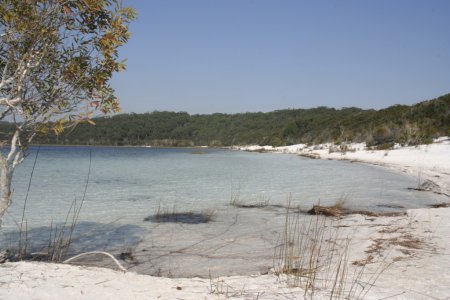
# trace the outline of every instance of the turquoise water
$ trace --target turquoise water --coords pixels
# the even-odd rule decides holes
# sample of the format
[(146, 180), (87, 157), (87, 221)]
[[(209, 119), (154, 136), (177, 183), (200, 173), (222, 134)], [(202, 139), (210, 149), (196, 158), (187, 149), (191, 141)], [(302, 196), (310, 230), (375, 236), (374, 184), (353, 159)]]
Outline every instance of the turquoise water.
[[(13, 205), (8, 211), (0, 231), (0, 249), (17, 249), (19, 238), (18, 224), (21, 220), (26, 192), (30, 183), (29, 194), (25, 211), (27, 249), (29, 253), (46, 253), (74, 201), (79, 205), (84, 200), (66, 257), (82, 252), (97, 250), (108, 251), (120, 259), (122, 252), (132, 251), (135, 261), (120, 260), (128, 269), (144, 274), (185, 277), (200, 276), (207, 278), (211, 273), (215, 276), (251, 274), (267, 271), (273, 264), (273, 259), (283, 231), (288, 200), (306, 210), (318, 202), (327, 205), (345, 198), (345, 206), (366, 209), (389, 209), (385, 205), (403, 206), (402, 209), (419, 207), (442, 200), (432, 193), (411, 191), (406, 188), (417, 186), (417, 179), (377, 167), (347, 162), (308, 159), (293, 155), (252, 153), (211, 149), (191, 149), (52, 147), (41, 147), (36, 160), (37, 148), (33, 149), (24, 164), (19, 167), (14, 177)], [(208, 213), (213, 217), (209, 223), (184, 222), (156, 222), (154, 215), (158, 210), (172, 212)], [(86, 258), (81, 263), (116, 268), (110, 260), (99, 257)], [(241, 204), (269, 204), (265, 207), (247, 208), (229, 205), (231, 197)], [(300, 213), (299, 220), (308, 224), (310, 216)], [(68, 228), (64, 233), (67, 242), (69, 233)], [(34, 175), (30, 178), (35, 161)]]
[(64, 220), (73, 201), (81, 201), (90, 171), (84, 203), (79, 217), (80, 221), (127, 224), (136, 224), (155, 212), (159, 207), (168, 210), (185, 211), (214, 210), (228, 205), (232, 196), (242, 203), (268, 202), (272, 204), (286, 204), (288, 198), (306, 209), (316, 203), (329, 204), (345, 198), (345, 204), (354, 208), (381, 209), (383, 205), (394, 205), (413, 208), (436, 202), (436, 195), (408, 190), (418, 184), (416, 178), (367, 165), (336, 161), (306, 159), (295, 155), (264, 154), (212, 149), (202, 149), (200, 154), (194, 149), (128, 148), (104, 147), (40, 147), (39, 152), (34, 147), (26, 160), (17, 170), (14, 179), (13, 204), (5, 218), (3, 228), (15, 228), (14, 223), (20, 221), (33, 164), (38, 152), (25, 212), (28, 228), (47, 225), (51, 222), (60, 222)]

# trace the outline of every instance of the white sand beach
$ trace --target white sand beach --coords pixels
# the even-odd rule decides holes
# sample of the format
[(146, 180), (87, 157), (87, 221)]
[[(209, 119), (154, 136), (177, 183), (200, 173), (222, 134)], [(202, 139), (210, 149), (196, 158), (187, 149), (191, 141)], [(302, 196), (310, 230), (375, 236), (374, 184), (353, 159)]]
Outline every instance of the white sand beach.
[[(450, 207), (408, 210), (406, 215), (391, 217), (373, 217), (356, 214), (344, 217), (337, 222), (343, 231), (343, 236), (350, 237), (347, 256), (349, 264), (345, 280), (346, 288), (356, 284), (358, 291), (351, 296), (356, 299), (449, 299), (450, 288)], [(305, 293), (301, 287), (293, 287), (284, 275), (272, 273), (250, 276), (236, 276), (204, 278), (172, 278), (156, 277), (108, 269), (60, 264), (30, 262), (8, 263), (0, 264), (0, 299), (228, 299), (302, 299)], [(255, 151), (261, 150), (284, 153), (313, 155), (325, 159), (339, 159), (367, 163), (408, 173), (417, 177), (418, 184), (430, 180), (437, 184), (435, 192), (450, 194), (450, 142), (448, 138), (440, 138), (432, 144), (413, 147), (398, 147), (393, 150), (366, 150), (363, 144), (348, 145), (346, 152), (334, 152), (332, 144), (314, 146), (298, 145), (278, 148), (250, 146), (239, 149)], [(334, 286), (325, 282), (316, 286), (313, 295), (307, 294), (314, 299), (329, 299)], [(361, 276), (354, 276), (360, 269), (364, 268)]]

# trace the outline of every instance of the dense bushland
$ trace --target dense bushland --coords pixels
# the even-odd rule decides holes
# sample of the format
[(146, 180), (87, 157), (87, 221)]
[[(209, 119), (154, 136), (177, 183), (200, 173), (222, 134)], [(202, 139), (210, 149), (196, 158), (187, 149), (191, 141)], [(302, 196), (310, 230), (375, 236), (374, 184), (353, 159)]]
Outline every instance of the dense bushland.
[[(80, 124), (75, 129), (58, 136), (52, 134), (38, 137), (37, 142), (45, 144), (110, 145), (192, 146), (206, 145), (211, 146), (223, 146), (249, 144), (272, 145), (276, 146), (300, 143), (347, 142), (366, 142), (371, 145), (384, 145), (395, 142), (406, 144), (428, 143), (433, 137), (450, 135), (450, 93), (436, 99), (425, 101), (412, 106), (396, 105), (380, 110), (365, 110), (353, 107), (339, 109), (324, 107), (309, 109), (288, 109), (265, 113), (256, 113), (193, 115), (183, 112), (156, 112), (140, 114), (122, 114), (94, 119), (96, 125)], [(3, 122), (0, 127), (0, 135), (7, 131), (5, 127), (12, 125)]]

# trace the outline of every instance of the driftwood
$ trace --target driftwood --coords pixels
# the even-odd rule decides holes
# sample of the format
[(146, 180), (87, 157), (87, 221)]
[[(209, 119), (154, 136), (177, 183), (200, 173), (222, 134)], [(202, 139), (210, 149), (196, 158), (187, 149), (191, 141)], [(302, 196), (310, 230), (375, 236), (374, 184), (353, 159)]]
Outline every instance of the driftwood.
[(401, 216), (406, 214), (406, 212), (377, 212), (362, 210), (353, 210), (345, 208), (340, 205), (328, 206), (314, 205), (312, 209), (306, 212), (312, 215), (321, 215), (333, 217), (337, 217), (354, 214), (358, 214), (375, 217), (382, 216), (386, 216), (390, 217), (395, 216)]
[(92, 252), (87, 252), (79, 254), (64, 261), (63, 260), (63, 264), (65, 264), (69, 263), (73, 260), (75, 260), (80, 257), (88, 255), (98, 255), (96, 254), (104, 255), (110, 258), (118, 267), (121, 271), (125, 272), (127, 271), (114, 256), (107, 252), (99, 251), (90, 251)]
[(313, 208), (308, 211), (308, 214), (315, 215), (321, 215), (337, 217), (342, 215), (344, 214), (344, 210), (343, 209), (339, 207), (333, 206), (328, 207), (319, 205), (314, 205)]

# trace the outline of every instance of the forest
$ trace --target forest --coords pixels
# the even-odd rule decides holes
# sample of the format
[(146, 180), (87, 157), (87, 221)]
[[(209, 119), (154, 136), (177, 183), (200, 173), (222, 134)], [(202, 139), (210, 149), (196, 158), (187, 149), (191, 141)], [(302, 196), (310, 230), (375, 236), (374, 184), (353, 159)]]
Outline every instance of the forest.
[[(51, 132), (36, 137), (35, 144), (81, 145), (99, 145), (130, 146), (143, 145), (167, 147), (207, 146), (216, 147), (253, 144), (278, 146), (302, 143), (315, 144), (327, 142), (333, 142), (337, 144), (349, 142), (367, 142), (368, 146), (387, 147), (394, 143), (413, 145), (431, 142), (434, 137), (450, 135), (450, 93), (438, 98), (421, 102), (414, 105), (396, 105), (380, 110), (365, 110), (354, 107), (338, 109), (326, 107), (320, 107), (309, 109), (289, 109), (266, 112), (227, 114), (217, 113), (208, 115), (202, 114), (191, 115), (185, 112), (156, 111), (142, 114), (119, 114), (108, 117), (93, 118), (94, 125), (87, 123), (78, 124), (75, 128), (69, 129), (59, 136)], [(0, 124), (0, 137), (3, 141), (7, 137), (11, 124), (4, 122)]]

